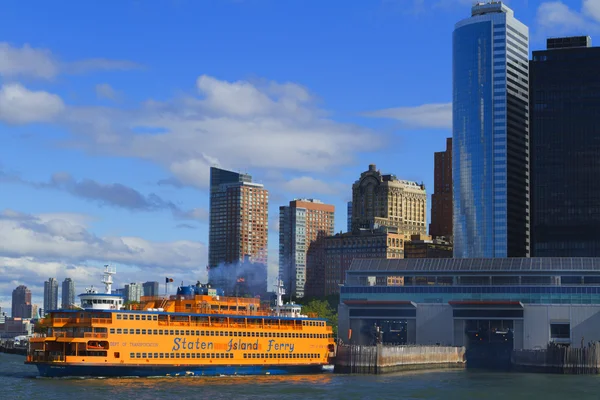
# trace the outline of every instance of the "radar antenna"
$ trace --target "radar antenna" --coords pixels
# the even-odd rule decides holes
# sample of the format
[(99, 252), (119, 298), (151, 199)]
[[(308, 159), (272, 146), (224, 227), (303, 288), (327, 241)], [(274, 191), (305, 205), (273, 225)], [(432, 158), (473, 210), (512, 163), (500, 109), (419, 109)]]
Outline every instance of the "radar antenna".
[(104, 271), (102, 283), (106, 284), (105, 285), (105, 293), (108, 294), (112, 294), (112, 283), (113, 285), (112, 275), (116, 274), (116, 267), (112, 267), (108, 265), (104, 265), (105, 269)]

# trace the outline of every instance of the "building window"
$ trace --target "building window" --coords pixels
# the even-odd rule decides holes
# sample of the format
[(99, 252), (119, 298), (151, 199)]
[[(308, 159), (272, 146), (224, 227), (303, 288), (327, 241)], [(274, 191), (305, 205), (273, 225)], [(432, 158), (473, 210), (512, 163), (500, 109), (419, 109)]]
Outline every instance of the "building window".
[(551, 323), (550, 326), (550, 335), (551, 339), (570, 339), (570, 323)]

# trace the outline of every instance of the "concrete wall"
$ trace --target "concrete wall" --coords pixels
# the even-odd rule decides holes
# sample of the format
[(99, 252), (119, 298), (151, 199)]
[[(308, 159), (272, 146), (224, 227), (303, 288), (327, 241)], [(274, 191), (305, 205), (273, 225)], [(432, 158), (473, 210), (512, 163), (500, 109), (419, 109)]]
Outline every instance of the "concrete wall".
[(348, 332), (350, 327), (349, 320), (349, 308), (345, 304), (341, 303), (338, 306), (338, 338), (342, 339), (343, 343), (349, 343)]
[(420, 345), (433, 345), (437, 344), (450, 346), (455, 345), (453, 338), (454, 334), (454, 327), (452, 307), (446, 304), (418, 304), (416, 311), (416, 343)]

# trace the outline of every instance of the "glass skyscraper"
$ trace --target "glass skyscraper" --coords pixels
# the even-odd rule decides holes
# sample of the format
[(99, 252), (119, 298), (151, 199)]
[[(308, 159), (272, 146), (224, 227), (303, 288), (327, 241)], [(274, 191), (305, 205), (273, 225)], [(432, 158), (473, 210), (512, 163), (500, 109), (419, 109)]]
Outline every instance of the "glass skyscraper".
[(454, 258), (524, 257), (529, 255), (529, 89), (529, 36), (527, 27), (516, 19), (512, 10), (500, 2), (476, 3), (472, 8), (472, 16), (456, 24), (453, 36), (453, 201)]

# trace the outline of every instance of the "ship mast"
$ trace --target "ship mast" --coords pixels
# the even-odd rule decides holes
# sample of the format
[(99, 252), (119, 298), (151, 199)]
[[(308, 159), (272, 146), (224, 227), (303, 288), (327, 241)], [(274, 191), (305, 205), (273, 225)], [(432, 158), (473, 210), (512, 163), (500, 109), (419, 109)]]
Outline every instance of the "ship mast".
[(277, 316), (280, 316), (280, 309), (283, 305), (283, 295), (285, 294), (285, 290), (283, 286), (283, 281), (278, 276), (277, 280), (276, 289), (276, 306), (275, 310)]
[(104, 265), (105, 269), (104, 271), (102, 283), (106, 284), (105, 285), (105, 293), (108, 294), (112, 294), (112, 285), (113, 281), (112, 279), (112, 275), (116, 274), (116, 267), (112, 267), (108, 265)]

